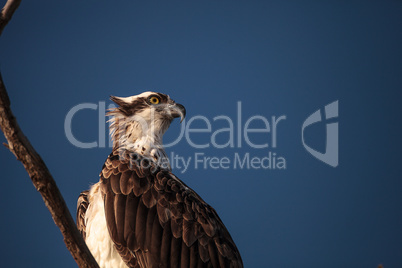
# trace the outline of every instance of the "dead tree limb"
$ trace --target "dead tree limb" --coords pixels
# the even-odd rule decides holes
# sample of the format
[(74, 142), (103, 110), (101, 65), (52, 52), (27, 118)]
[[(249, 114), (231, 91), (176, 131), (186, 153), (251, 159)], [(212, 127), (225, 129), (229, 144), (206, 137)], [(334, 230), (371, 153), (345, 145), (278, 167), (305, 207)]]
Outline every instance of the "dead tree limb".
[(21, 0), (8, 0), (3, 8), (2, 7), (0, 18), (0, 36), (4, 28), (11, 19), (13, 14), (20, 4)]
[[(35, 150), (20, 128), (14, 116), (10, 107), (10, 101), (2, 78), (0, 73), (0, 127), (9, 143), (5, 145), (17, 158), (24, 166), (31, 179), (34, 186), (41, 195), (55, 223), (59, 228), (64, 238), (65, 244), (77, 263), (79, 267), (99, 267), (86, 245), (78, 230), (63, 198), (53, 178), (41, 157)], [(8, 0), (1, 12), (0, 25), (0, 34), (10, 19), (20, 3), (20, 0)]]

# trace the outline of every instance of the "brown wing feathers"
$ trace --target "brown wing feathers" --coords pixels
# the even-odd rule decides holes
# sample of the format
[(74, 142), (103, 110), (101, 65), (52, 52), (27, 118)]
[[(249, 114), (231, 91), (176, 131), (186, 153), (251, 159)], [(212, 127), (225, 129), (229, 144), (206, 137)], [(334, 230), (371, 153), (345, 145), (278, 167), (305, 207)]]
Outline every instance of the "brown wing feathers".
[(110, 234), (125, 262), (132, 268), (137, 261), (141, 267), (243, 267), (240, 255), (230, 235), (213, 208), (204, 202), (194, 191), (190, 189), (170, 172), (157, 167), (151, 162), (145, 160), (138, 156), (133, 157), (126, 152), (119, 154), (115, 152), (108, 157), (101, 174), (102, 185), (101, 189), (104, 197), (106, 220)]
[(88, 197), (89, 191), (87, 190), (80, 193), (77, 203), (77, 213), (76, 215), (77, 227), (84, 239), (85, 241), (86, 235), (86, 231), (85, 214), (89, 204), (88, 199)]

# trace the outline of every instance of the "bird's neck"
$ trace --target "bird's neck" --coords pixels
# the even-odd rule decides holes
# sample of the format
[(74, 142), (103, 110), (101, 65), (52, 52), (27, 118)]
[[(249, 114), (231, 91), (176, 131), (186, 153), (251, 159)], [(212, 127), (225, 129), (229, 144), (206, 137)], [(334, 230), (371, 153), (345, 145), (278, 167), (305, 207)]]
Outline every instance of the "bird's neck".
[(137, 154), (154, 161), (158, 165), (165, 168), (170, 169), (169, 160), (164, 149), (162, 140), (164, 132), (159, 126), (151, 122), (148, 126), (150, 127), (145, 127), (136, 122), (126, 122), (120, 121), (111, 125), (111, 129), (113, 141), (113, 150), (126, 150)]

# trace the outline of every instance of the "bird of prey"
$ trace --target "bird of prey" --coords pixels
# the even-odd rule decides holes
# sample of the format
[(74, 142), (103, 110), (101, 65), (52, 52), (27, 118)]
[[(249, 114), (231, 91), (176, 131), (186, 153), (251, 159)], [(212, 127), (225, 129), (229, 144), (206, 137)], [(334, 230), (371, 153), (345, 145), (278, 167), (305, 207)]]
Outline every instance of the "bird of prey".
[(167, 156), (162, 145), (162, 137), (174, 118), (184, 118), (186, 114), (184, 106), (173, 101), (168, 95), (152, 92), (145, 92), (138, 95), (124, 98), (118, 97), (110, 97), (118, 106), (107, 113), (111, 118), (110, 130), (113, 141), (113, 150), (104, 163), (100, 176), (100, 180), (87, 191), (82, 192), (79, 197), (77, 207), (77, 226), (100, 267), (105, 268), (133, 267), (137, 268), (170, 267), (215, 267), (243, 267), (241, 256), (228, 231), (214, 209), (209, 205), (194, 191), (172, 173)]

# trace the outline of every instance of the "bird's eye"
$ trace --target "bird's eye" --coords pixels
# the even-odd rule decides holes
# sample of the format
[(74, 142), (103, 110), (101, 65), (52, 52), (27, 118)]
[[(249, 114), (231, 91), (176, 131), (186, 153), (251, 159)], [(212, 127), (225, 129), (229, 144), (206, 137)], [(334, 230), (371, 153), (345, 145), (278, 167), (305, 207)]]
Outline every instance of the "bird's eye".
[(159, 98), (155, 96), (151, 96), (149, 99), (149, 102), (152, 104), (159, 104), (160, 100)]

